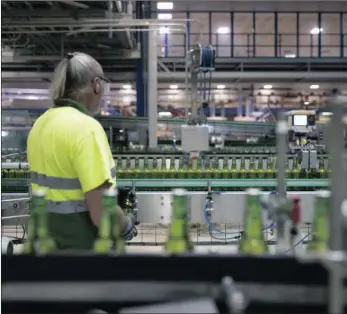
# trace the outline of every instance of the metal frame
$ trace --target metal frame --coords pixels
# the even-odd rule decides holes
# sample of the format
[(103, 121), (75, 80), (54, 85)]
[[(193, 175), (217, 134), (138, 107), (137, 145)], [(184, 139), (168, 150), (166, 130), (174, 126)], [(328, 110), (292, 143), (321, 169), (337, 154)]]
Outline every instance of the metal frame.
[(332, 194), (332, 205), (329, 218), (330, 224), (330, 251), (327, 255), (328, 268), (330, 272), (329, 289), (329, 313), (343, 313), (344, 308), (345, 296), (343, 291), (344, 281), (346, 274), (345, 270), (347, 265), (347, 261), (346, 256), (347, 252), (344, 247), (344, 243), (345, 239), (343, 238), (346, 234), (346, 225), (343, 224), (342, 207), (343, 202), (347, 199), (347, 169), (344, 169), (345, 162), (344, 157), (345, 152), (344, 131), (345, 127), (342, 120), (344, 109), (347, 104), (345, 100), (335, 90), (335, 94), (332, 98), (331, 102), (332, 116), (330, 126), (330, 140), (332, 144), (329, 148), (331, 152), (332, 164), (332, 182), (331, 186)]

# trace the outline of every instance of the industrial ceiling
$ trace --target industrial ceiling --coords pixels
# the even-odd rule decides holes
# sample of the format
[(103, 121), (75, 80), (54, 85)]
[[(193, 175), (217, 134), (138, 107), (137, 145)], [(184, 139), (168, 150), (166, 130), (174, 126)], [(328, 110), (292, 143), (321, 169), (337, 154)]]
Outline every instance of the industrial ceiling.
[(74, 51), (82, 51), (97, 57), (105, 68), (110, 70), (122, 63), (123, 67), (133, 68), (131, 61), (118, 61), (126, 57), (132, 57), (134, 44), (129, 32), (119, 30), (115, 24), (107, 21), (111, 19), (116, 21), (122, 18), (127, 18), (127, 13), (121, 13), (120, 1), (1, 1), (2, 15), (2, 46), (3, 50), (2, 67), (8, 71), (19, 69), (30, 71), (44, 71), (51, 70), (53, 65), (67, 52)]

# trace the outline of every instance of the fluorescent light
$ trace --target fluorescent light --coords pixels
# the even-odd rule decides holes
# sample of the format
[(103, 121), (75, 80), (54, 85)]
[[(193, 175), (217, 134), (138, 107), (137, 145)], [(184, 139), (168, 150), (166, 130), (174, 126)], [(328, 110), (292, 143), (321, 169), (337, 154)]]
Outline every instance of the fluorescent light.
[(158, 2), (157, 5), (157, 9), (162, 10), (172, 10), (173, 8), (173, 2)]
[(229, 27), (219, 27), (217, 31), (218, 34), (226, 34), (230, 33), (230, 31)]
[(296, 54), (285, 54), (285, 58), (296, 58)]
[(131, 85), (127, 84), (125, 85), (123, 85), (122, 88), (126, 90), (129, 90), (133, 87)]
[(264, 85), (264, 87), (262, 88), (267, 89), (272, 89), (272, 85)]
[(217, 85), (217, 89), (225, 89), (226, 86), (224, 85)]
[(323, 28), (321, 28), (315, 27), (311, 29), (310, 33), (313, 35), (319, 34), (319, 33), (323, 32)]
[(319, 85), (312, 85), (311, 84), (310, 89), (319, 89)]
[(171, 20), (172, 18), (172, 14), (168, 13), (159, 13), (157, 17), (159, 18), (157, 19), (164, 20)]
[(170, 33), (170, 31), (169, 27), (160, 27), (159, 32), (160, 30), (160, 34), (166, 34)]
[(170, 85), (170, 89), (178, 89), (178, 85)]
[(305, 100), (304, 105), (309, 105), (310, 104), (307, 100), (306, 102)]

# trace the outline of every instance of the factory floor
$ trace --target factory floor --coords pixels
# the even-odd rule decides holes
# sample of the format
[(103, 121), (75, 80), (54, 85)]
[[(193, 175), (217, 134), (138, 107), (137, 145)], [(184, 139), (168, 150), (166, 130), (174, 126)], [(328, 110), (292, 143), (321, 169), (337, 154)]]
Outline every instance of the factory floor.
[[(228, 233), (228, 235), (217, 233), (210, 234), (206, 226), (192, 226), (190, 230), (190, 236), (195, 245), (195, 252), (200, 253), (206, 253), (210, 252), (222, 254), (232, 254), (238, 252), (238, 240), (233, 238), (238, 236), (238, 232), (242, 230), (240, 227), (220, 225), (215, 227)], [(131, 241), (127, 247), (127, 252), (132, 253), (151, 253), (153, 254), (163, 252), (163, 244), (167, 241), (168, 226), (155, 224), (148, 224), (142, 223), (138, 228), (138, 236)], [(25, 238), (22, 226), (2, 226), (2, 236), (7, 236), (11, 238)], [(294, 242), (297, 243), (309, 233), (309, 231), (305, 225), (301, 226), (299, 234)], [(265, 239), (271, 242), (276, 240), (276, 230), (270, 230), (264, 232)], [(20, 244), (15, 246), (15, 254), (20, 254), (24, 246)], [(305, 249), (305, 245), (299, 244), (296, 248), (297, 252)], [(275, 245), (269, 245), (269, 253), (275, 253)], [(218, 238), (213, 240), (212, 236)]]

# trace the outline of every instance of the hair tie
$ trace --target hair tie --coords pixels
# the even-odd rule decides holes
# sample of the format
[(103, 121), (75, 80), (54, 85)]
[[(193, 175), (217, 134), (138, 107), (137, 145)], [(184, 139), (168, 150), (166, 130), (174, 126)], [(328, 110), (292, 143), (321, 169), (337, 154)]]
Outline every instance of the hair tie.
[(69, 60), (73, 58), (74, 56), (74, 54), (72, 53), (67, 53), (65, 57), (66, 58)]

